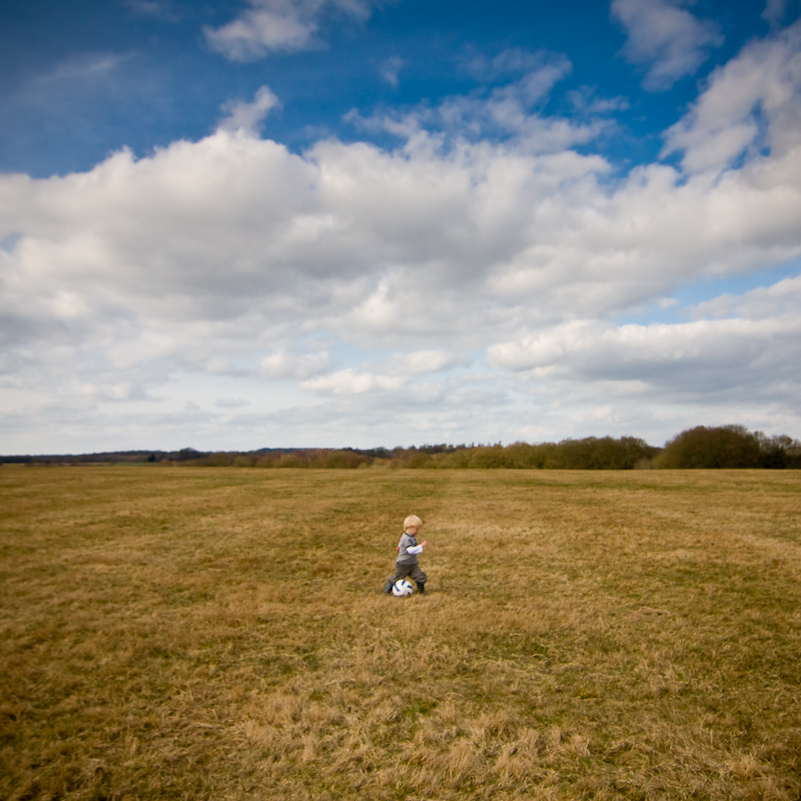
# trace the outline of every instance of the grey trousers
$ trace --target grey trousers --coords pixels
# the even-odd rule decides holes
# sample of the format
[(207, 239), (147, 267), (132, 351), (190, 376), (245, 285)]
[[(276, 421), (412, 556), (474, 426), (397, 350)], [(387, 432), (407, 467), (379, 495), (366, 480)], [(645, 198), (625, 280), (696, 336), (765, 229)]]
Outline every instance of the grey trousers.
[(417, 562), (413, 563), (404, 563), (396, 562), (394, 575), (390, 576), (389, 581), (393, 584), (399, 580), (408, 577), (418, 583), (425, 583), (427, 579), (427, 575), (422, 570)]

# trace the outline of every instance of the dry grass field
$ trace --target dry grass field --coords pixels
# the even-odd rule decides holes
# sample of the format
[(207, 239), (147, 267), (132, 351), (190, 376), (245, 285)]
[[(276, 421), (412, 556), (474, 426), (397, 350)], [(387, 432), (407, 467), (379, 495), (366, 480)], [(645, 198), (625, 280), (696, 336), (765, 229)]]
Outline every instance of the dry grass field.
[[(801, 471), (614, 472), (343, 470), (256, 470), (149, 467), (4, 468), (0, 468), (2, 531), (0, 535), (0, 799), (274, 799), (282, 801), (513, 799), (798, 799), (801, 788)], [(411, 512), (423, 517), (430, 596), (398, 599), (379, 593), (393, 563), (401, 522)]]

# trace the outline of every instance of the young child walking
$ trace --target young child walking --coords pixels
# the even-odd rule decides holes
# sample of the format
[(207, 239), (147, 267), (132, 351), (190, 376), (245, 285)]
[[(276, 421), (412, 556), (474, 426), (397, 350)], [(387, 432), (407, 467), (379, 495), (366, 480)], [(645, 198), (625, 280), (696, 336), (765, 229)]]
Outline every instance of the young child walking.
[(410, 515), (405, 519), (403, 524), (404, 532), (401, 537), (398, 547), (399, 552), (394, 572), (387, 581), (382, 592), (386, 594), (391, 593), (394, 583), (403, 578), (410, 577), (416, 582), (419, 593), (425, 594), (425, 584), (427, 577), (418, 565), (418, 554), (422, 553), (424, 546), (428, 545), (427, 541), (418, 544), (417, 535), (420, 528), (423, 524), (421, 519), (415, 515)]

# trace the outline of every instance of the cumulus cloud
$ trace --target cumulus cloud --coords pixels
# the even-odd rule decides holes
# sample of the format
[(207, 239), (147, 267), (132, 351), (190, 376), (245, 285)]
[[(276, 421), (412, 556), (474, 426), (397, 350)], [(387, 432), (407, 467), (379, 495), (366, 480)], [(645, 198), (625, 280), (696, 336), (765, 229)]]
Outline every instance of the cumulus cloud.
[(801, 22), (767, 40), (759, 40), (747, 45), (740, 54), (710, 75), (708, 88), (693, 105), (689, 113), (667, 131), (663, 156), (683, 150), (683, 165), (688, 171), (720, 170), (730, 165), (749, 151), (756, 154), (767, 147), (779, 159), (788, 155), (798, 144), (797, 133), (801, 124)]
[(246, 62), (257, 60), (275, 52), (304, 50), (315, 46), (320, 19), (326, 12), (363, 20), (370, 16), (370, 3), (365, 0), (249, 0), (249, 7), (234, 20), (219, 28), (206, 27), (205, 33), (209, 46), (229, 59)]
[(454, 353), (441, 349), (429, 349), (400, 354), (396, 354), (389, 358), (386, 365), (390, 372), (413, 376), (441, 372), (456, 367), (464, 367), (470, 364), (469, 358), (462, 354)]
[[(662, 430), (691, 402), (694, 410), (750, 386), (782, 426), (799, 418), (790, 398), (801, 389), (790, 365), (798, 364), (800, 304), (797, 278), (736, 298), (719, 298), (687, 311), (694, 319), (648, 325), (618, 325), (618, 320), (700, 278), (744, 274), (801, 257), (801, 126), (796, 125), (798, 36), (794, 29), (746, 48), (732, 63), (712, 76), (705, 91), (667, 138), (667, 148), (684, 150), (685, 170), (656, 162), (609, 180), (610, 165), (598, 155), (576, 152), (577, 132), (536, 110), (536, 101), (568, 67), (559, 61), (521, 86), (519, 72), (506, 86), (443, 102), (434, 125), (424, 109), (412, 109), (406, 134), (396, 149), (328, 139), (299, 154), (255, 133), (259, 120), (278, 102), (265, 86), (251, 103), (228, 106), (229, 122), (198, 142), (180, 141), (140, 159), (120, 150), (88, 172), (44, 179), (0, 175), (1, 426), (10, 434), (24, 410), (45, 425), (86, 433), (100, 417), (108, 433), (187, 430), (186, 403), (194, 403), (193, 431), (211, 432), (220, 409), (245, 448), (254, 446), (254, 430), (279, 437), (291, 420), (317, 421), (316, 446), (338, 425), (338, 442), (351, 445), (409, 442), (403, 431), (440, 431), (436, 437), (548, 437), (548, 430), (520, 425), (536, 407), (541, 426), (561, 424), (561, 434), (597, 433), (598, 419), (637, 435)], [(762, 135), (769, 148), (745, 148), (737, 164), (730, 157), (701, 158), (725, 130), (737, 131), (758, 102)], [(516, 134), (495, 141), (471, 134), (472, 123), (490, 118), (502, 101), (516, 105)], [(673, 408), (644, 419), (644, 401)]]
[(399, 390), (406, 382), (403, 376), (381, 374), (359, 371), (349, 368), (329, 375), (303, 381), (300, 385), (305, 389), (320, 392), (330, 392), (334, 394), (358, 394), (378, 392), (393, 392)]
[(314, 353), (300, 353), (283, 346), (281, 349), (265, 356), (261, 359), (259, 374), (266, 379), (294, 379), (305, 380), (323, 373), (333, 365), (333, 359), (327, 351), (322, 351)]
[(801, 276), (783, 279), (772, 285), (751, 290), (741, 295), (724, 294), (699, 304), (690, 310), (692, 316), (702, 319), (730, 318), (734, 317), (755, 320), (768, 320), (774, 318), (791, 319), (801, 307)]
[(761, 320), (735, 319), (702, 320), (680, 324), (627, 325), (618, 327), (586, 321), (559, 326), (535, 337), (491, 346), (487, 357), (491, 366), (518, 371), (530, 370), (542, 374), (567, 378), (577, 381), (634, 381), (654, 389), (676, 392), (686, 385), (696, 392), (704, 386), (717, 392), (750, 386), (758, 374), (762, 391), (773, 383), (787, 380), (797, 359), (801, 357), (801, 323), (797, 319), (775, 318)]
[(678, 80), (694, 73), (706, 59), (710, 48), (720, 46), (723, 41), (719, 26), (710, 20), (701, 20), (681, 6), (689, 4), (676, 0), (613, 0), (610, 13), (626, 30), (628, 38), (622, 54), (632, 63), (647, 67), (647, 73), (642, 86), (649, 91), (663, 91), (670, 88)]
[(267, 86), (263, 86), (258, 89), (252, 102), (227, 102), (221, 109), (229, 115), (218, 125), (220, 130), (229, 132), (238, 131), (252, 135), (257, 134), (263, 121), (272, 109), (280, 106), (280, 102), (274, 93)]

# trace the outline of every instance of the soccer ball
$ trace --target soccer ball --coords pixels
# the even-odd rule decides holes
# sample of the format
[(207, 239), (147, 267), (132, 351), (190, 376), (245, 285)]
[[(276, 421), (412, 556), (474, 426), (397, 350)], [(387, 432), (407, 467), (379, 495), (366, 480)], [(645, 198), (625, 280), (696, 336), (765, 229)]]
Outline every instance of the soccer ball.
[(406, 579), (400, 579), (393, 585), (392, 592), (396, 597), (404, 597), (412, 594), (413, 588), (411, 582)]

